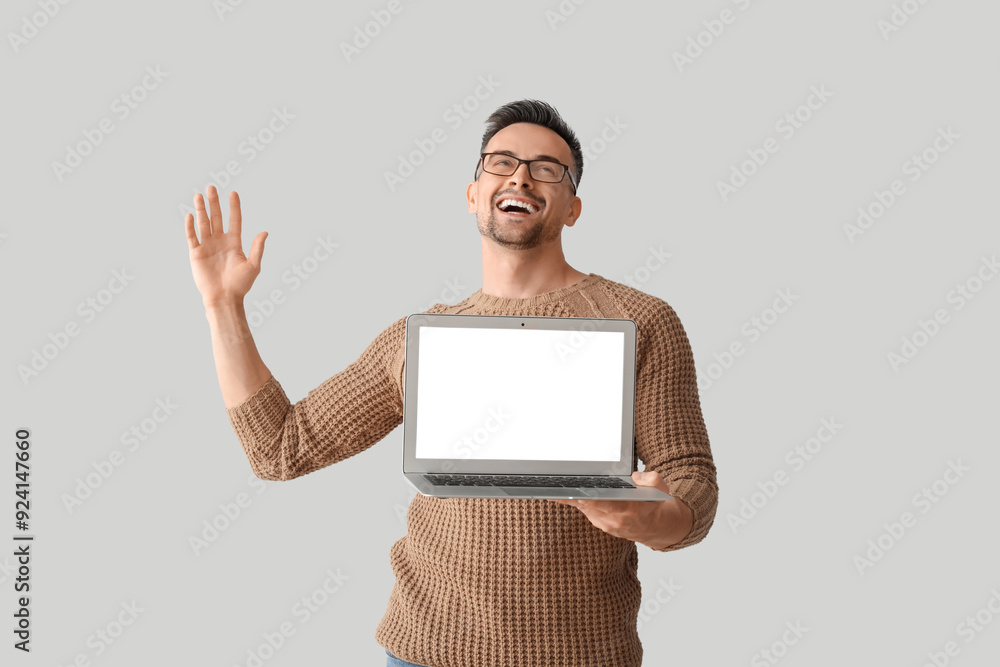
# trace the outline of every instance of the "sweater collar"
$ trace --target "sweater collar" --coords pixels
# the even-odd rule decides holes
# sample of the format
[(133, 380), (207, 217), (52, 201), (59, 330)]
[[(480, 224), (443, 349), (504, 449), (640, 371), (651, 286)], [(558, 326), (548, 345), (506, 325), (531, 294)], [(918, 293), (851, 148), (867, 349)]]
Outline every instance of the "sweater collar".
[(572, 294), (605, 279), (596, 273), (590, 273), (571, 285), (555, 290), (524, 298), (505, 298), (484, 293), (481, 288), (468, 297), (467, 301), (469, 305), (477, 309), (488, 310), (519, 310), (562, 300)]

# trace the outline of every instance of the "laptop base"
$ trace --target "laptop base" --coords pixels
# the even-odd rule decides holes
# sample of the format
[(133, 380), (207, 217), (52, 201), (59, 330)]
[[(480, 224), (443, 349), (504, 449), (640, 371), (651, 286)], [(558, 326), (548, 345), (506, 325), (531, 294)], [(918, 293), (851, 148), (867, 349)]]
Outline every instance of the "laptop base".
[[(656, 488), (650, 487), (618, 488), (586, 488), (540, 487), (480, 486), (442, 486), (431, 484), (421, 473), (405, 473), (404, 478), (421, 495), (439, 498), (511, 498), (534, 499), (584, 499), (607, 500), (654, 501), (670, 500), (674, 497)], [(620, 476), (633, 484), (630, 476)]]

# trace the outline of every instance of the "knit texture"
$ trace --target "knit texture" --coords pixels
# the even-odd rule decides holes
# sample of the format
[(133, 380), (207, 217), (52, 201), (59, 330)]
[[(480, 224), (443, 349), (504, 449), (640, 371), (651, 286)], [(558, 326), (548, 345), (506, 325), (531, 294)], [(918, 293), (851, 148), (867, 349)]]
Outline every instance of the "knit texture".
[[(416, 494), (407, 511), (407, 534), (392, 545), (388, 558), (396, 579), (384, 615), (375, 632), (375, 640), (401, 659), (430, 667), (638, 667), (644, 654), (636, 627), (641, 598), (636, 544), (596, 528), (578, 508), (540, 499), (439, 499)], [(568, 287), (523, 299), (500, 298), (478, 291), (455, 305), (434, 304), (426, 313), (619, 318), (634, 320), (638, 329), (635, 429), (636, 453), (647, 469), (658, 471), (674, 495), (691, 507), (695, 522), (687, 538), (661, 552), (692, 546), (705, 538), (716, 516), (718, 493), (715, 468), (700, 405), (693, 357), (687, 336), (674, 310), (664, 300), (592, 273)], [(374, 445), (402, 423), (405, 316), (384, 329), (354, 362), (292, 405), (273, 375), (252, 397), (226, 411), (256, 476), (268, 480), (291, 480), (348, 458)]]

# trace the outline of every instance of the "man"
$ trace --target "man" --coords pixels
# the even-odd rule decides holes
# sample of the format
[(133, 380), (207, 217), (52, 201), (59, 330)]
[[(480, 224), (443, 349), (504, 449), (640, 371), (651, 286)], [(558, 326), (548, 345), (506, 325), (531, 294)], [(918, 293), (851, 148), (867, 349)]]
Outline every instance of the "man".
[[(632, 474), (637, 485), (658, 487), (675, 497), (662, 502), (517, 499), (441, 499), (415, 495), (407, 514), (408, 534), (392, 545), (389, 561), (397, 579), (375, 638), (389, 653), (389, 665), (425, 665), (431, 667), (640, 666), (643, 651), (635, 628), (640, 604), (636, 541), (662, 553), (701, 542), (714, 522), (718, 494), (715, 468), (700, 407), (692, 351), (676, 312), (663, 300), (592, 273), (579, 272), (566, 262), (561, 247), (561, 228), (574, 225), (582, 210), (577, 192), (584, 165), (578, 138), (550, 105), (527, 99), (505, 105), (489, 116), (474, 180), (467, 188), (468, 211), (476, 214), (482, 243), (483, 287), (458, 305), (435, 304), (428, 313), (625, 318), (635, 320), (638, 329), (635, 441), (646, 472)], [(239, 196), (230, 192), (230, 230), (224, 234), (217, 193), (209, 188), (210, 218), (200, 194), (195, 196), (201, 244), (190, 215), (185, 218), (193, 271), (210, 323), (216, 365), (228, 415), (256, 476), (271, 480), (290, 480), (346, 459), (377, 443), (402, 422), (405, 315), (381, 332), (357, 360), (293, 405), (260, 359), (249, 332), (242, 301), (259, 271), (266, 231), (255, 237), (248, 258), (241, 252)]]

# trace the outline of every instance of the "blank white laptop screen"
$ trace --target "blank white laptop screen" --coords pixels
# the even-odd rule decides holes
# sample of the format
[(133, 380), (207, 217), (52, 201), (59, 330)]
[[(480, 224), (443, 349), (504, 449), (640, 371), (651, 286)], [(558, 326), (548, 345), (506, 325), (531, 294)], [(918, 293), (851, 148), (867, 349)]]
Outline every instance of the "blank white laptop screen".
[(489, 329), (450, 327), (423, 327), (419, 336), (415, 457), (445, 459), (497, 459), (591, 461), (618, 461), (621, 453), (623, 386), (624, 340), (623, 332)]

